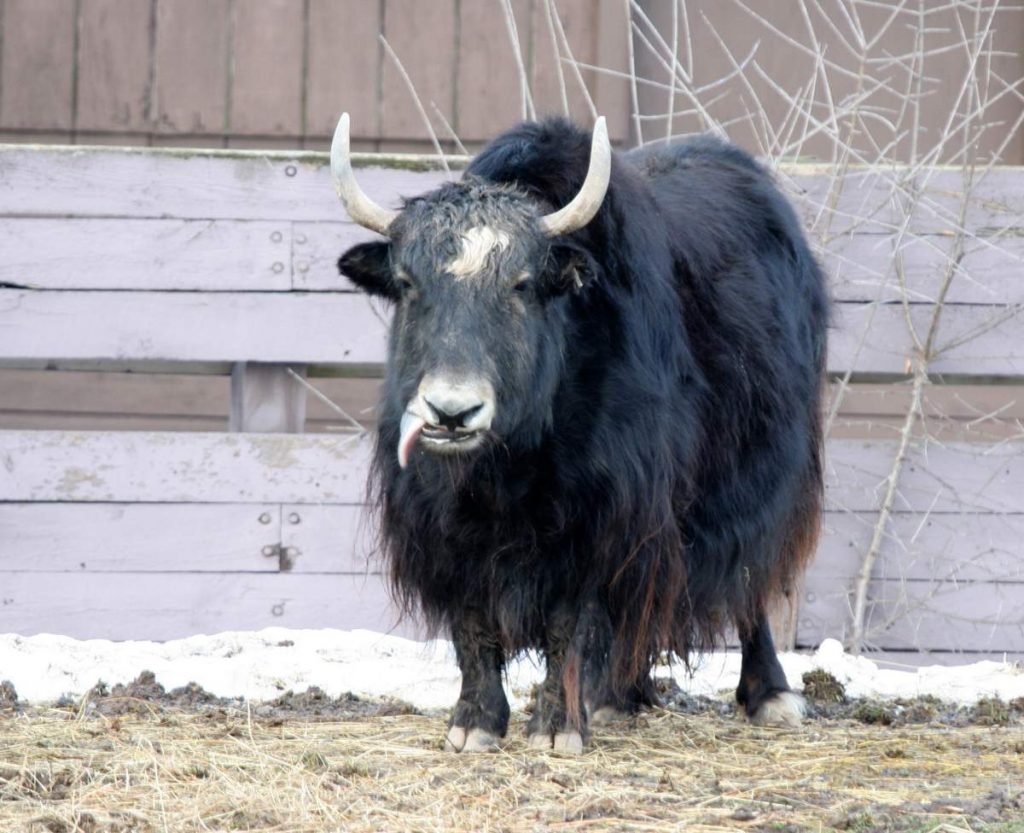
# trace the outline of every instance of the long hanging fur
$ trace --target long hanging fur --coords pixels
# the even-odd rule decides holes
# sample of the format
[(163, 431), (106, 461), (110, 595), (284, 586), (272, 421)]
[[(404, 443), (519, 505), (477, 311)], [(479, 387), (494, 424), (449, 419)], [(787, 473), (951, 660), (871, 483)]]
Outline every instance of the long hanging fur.
[[(382, 514), (383, 543), (395, 594), (407, 611), (418, 611), (433, 627), (443, 627), (468, 606), (482, 609), (499, 627), (501, 646), (507, 653), (544, 644), (547, 611), (557, 604), (581, 605), (596, 598), (607, 612), (612, 634), (608, 660), (618, 689), (637, 685), (661, 650), (672, 649), (682, 656), (712, 647), (731, 623), (742, 628), (764, 611), (769, 599), (791, 586), (815, 547), (822, 501), (820, 410), (828, 313), (823, 277), (800, 231), (798, 220), (765, 171), (746, 154), (713, 138), (704, 138), (616, 155), (607, 196), (595, 220), (560, 243), (583, 252), (590, 273), (584, 287), (550, 302), (544, 323), (554, 358), (538, 367), (532, 390), (517, 392), (538, 415), (467, 459), (442, 457), (398, 468), (394, 454), (408, 383), (389, 378), (384, 395), (374, 467), (373, 494)], [(495, 140), (472, 162), (464, 182), (423, 199), (453, 204), (500, 184), (549, 210), (567, 203), (584, 179), (590, 136), (561, 120), (523, 124)]]

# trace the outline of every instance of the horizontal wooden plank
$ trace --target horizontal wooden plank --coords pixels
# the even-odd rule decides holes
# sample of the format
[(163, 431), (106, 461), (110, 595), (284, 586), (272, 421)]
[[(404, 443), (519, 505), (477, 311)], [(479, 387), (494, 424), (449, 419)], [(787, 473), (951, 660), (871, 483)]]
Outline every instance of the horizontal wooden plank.
[[(68, 420), (130, 418), (196, 420), (212, 420), (218, 423), (209, 430), (222, 429), (229, 414), (229, 381), (225, 376), (158, 373), (73, 372), (5, 369), (0, 371), (0, 415), (63, 416)], [(377, 378), (321, 378), (305, 380), (331, 402), (362, 423), (374, 423), (381, 380)], [(306, 403), (307, 425), (321, 423), (339, 425), (346, 420), (334, 409), (312, 393)]]
[(0, 503), (0, 537), (4, 542), (5, 557), (0, 563), (0, 573), (21, 572), (121, 573), (180, 572), (278, 572), (279, 566), (278, 551), (282, 518), (279, 504), (256, 504)]
[(847, 170), (841, 179), (826, 165), (784, 165), (777, 169), (778, 179), (814, 237), (826, 240), (834, 236), (854, 232), (865, 234), (890, 234), (905, 227), (911, 234), (950, 234), (959, 231), (960, 208), (967, 191), (964, 227), (973, 234), (1017, 234), (1024, 214), (1024, 167), (998, 166), (987, 175), (968, 184), (962, 169), (937, 167), (925, 169), (911, 176), (904, 166), (855, 166)]
[[(340, 221), (346, 218), (329, 178), (326, 153), (215, 153), (193, 150), (143, 150), (77, 147), (68, 151), (10, 145), (0, 147), (0, 215), (64, 217), (147, 217), (151, 218)], [(443, 173), (408, 170), (417, 163), (409, 160), (400, 168), (358, 167), (358, 178), (363, 189), (382, 205), (398, 207), (400, 196), (412, 196), (435, 187), (447, 178)], [(365, 164), (365, 156), (354, 161)]]
[(36, 572), (4, 573), (0, 600), (0, 632), (22, 634), (57, 633), (81, 639), (131, 639), (160, 641), (232, 630), (257, 630), (265, 627), (367, 629), (409, 637), (423, 636), (413, 621), (400, 621), (379, 575), (240, 574), (236, 573), (206, 574), (171, 573), (125, 574), (80, 574)]
[[(73, 150), (13, 145), (0, 147), (0, 215), (170, 217), (203, 219), (220, 218), (331, 221), (343, 217), (329, 180), (326, 154), (308, 152), (292, 154), (243, 154), (77, 147)], [(799, 165), (780, 167), (778, 176), (814, 235), (829, 237), (851, 230), (866, 233), (891, 234), (902, 226), (902, 217), (893, 204), (893, 183), (906, 176), (901, 169), (851, 169), (835, 199), (832, 192), (834, 177), (825, 166)], [(995, 234), (1018, 228), (1024, 212), (1024, 168), (1005, 166), (973, 187), (967, 226), (974, 233)], [(410, 170), (417, 162), (360, 156), (357, 160), (361, 187), (379, 203), (396, 206), (399, 195), (415, 195), (435, 187), (446, 178), (443, 173)], [(955, 227), (956, 201), (963, 186), (960, 170), (936, 169), (926, 171), (925, 199), (913, 214), (912, 234), (949, 234)]]
[[(866, 623), (866, 640), (872, 647), (884, 650), (1000, 651), (1021, 652), (1024, 648), (1024, 583), (1014, 582), (945, 582), (924, 580), (871, 582)], [(812, 570), (806, 577), (804, 599), (799, 613), (798, 640), (799, 644), (816, 644), (826, 637), (845, 639), (850, 633), (852, 586)]]
[(962, 255), (955, 267), (951, 262), (954, 244), (952, 236), (928, 235), (888, 235), (855, 234), (838, 236), (830, 240), (819, 253), (835, 299), (843, 301), (909, 301), (915, 303), (935, 303), (948, 277), (952, 274), (944, 295), (945, 302), (996, 305), (1019, 304), (1024, 302), (1024, 284), (1018, 278), (1024, 263), (1024, 237), (1016, 236), (974, 238), (965, 242)]
[(293, 277), (295, 289), (335, 291), (340, 289), (356, 291), (357, 287), (346, 277), (339, 274), (337, 263), (339, 258), (350, 246), (380, 238), (376, 234), (350, 222), (334, 223), (295, 223), (293, 241)]
[(382, 572), (385, 566), (377, 551), (377, 519), (367, 507), (359, 505), (317, 504), (302, 503), (281, 505), (281, 528), (280, 543), (290, 564), (290, 569), (297, 573), (357, 573)]
[[(109, 219), (0, 217), (0, 246), (7, 256), (0, 265), (0, 283), (59, 289), (285, 290), (290, 288), (333, 291), (356, 288), (337, 272), (337, 259), (349, 246), (377, 238), (376, 234), (349, 222), (291, 223), (287, 221)], [(821, 255), (837, 301), (900, 301), (905, 296), (894, 267), (894, 251), (901, 252), (908, 301), (928, 304), (937, 298), (947, 270), (951, 239), (932, 235), (899, 241), (893, 235), (855, 235), (833, 239)], [(1024, 263), (1024, 236), (972, 242), (947, 291), (946, 302), (1002, 306), (1024, 302), (1024, 289), (1017, 276)]]
[[(263, 435), (184, 433), (0, 431), (0, 461), (8, 476), (0, 480), (0, 500), (31, 501), (362, 503), (372, 438), (323, 435)], [(1020, 512), (1024, 483), (1024, 442), (1006, 442), (996, 446), (951, 443), (911, 449), (901, 475), (895, 506), (898, 512)], [(829, 440), (826, 455), (826, 502), (830, 511), (872, 513), (879, 508), (897, 444), (892, 441)]]
[(263, 503), (362, 503), (364, 496), (371, 440), (349, 436), (266, 434), (141, 433), (1, 431), (0, 442), (0, 501)]
[[(1021, 511), (1021, 496), (1024, 492), (1024, 443), (1017, 441), (995, 445), (958, 443), (917, 445), (909, 450), (902, 469), (893, 509), (902, 512), (979, 512), (1012, 513)], [(826, 505), (829, 510), (841, 512), (875, 512), (881, 506), (897, 449), (897, 441), (829, 440), (826, 449)]]
[[(879, 581), (921, 580), (962, 581), (1009, 581), (1024, 582), (1024, 563), (1019, 554), (1019, 544), (1024, 538), (1024, 500), (1016, 514), (974, 513), (900, 512), (890, 517), (872, 574)], [(850, 513), (828, 512), (824, 521), (822, 538), (811, 569), (819, 578), (831, 578), (850, 586), (859, 572), (864, 555), (868, 552), (878, 515), (873, 513)]]
[(42, 289), (247, 290), (260, 291), (291, 289), (291, 229), (289, 223), (193, 220), (58, 219), (0, 217), (0, 248), (5, 254), (0, 266), (0, 282)]
[(244, 293), (61, 291), (46, 292), (8, 289), (0, 291), (0, 359), (17, 361), (47, 359), (179, 361), (256, 361), (292, 363), (379, 364), (385, 356), (386, 322), (381, 311), (363, 294)]
[[(48, 292), (8, 289), (0, 291), (0, 358), (10, 363), (45, 360), (156, 361), (239, 361), (379, 365), (385, 361), (387, 307), (360, 294), (233, 293), (62, 291)], [(943, 350), (930, 365), (932, 372), (968, 377), (974, 375), (1024, 376), (1024, 307), (1009, 308), (950, 305), (944, 309), (938, 343)], [(840, 304), (836, 308), (828, 359), (830, 372), (841, 374), (853, 367), (856, 372), (868, 374), (903, 374), (909, 371), (913, 348), (902, 305), (862, 305)], [(931, 310), (915, 306), (910, 314), (920, 333), (925, 333)]]
[[(830, 331), (828, 368), (831, 373), (841, 374), (850, 369), (863, 374), (909, 374), (915, 354), (914, 342), (908, 327), (908, 315), (921, 341), (927, 336), (933, 313), (932, 305), (914, 304), (908, 311), (900, 304), (857, 304), (842, 303), (834, 305), (834, 326)], [(962, 376), (1017, 376), (1024, 373), (1024, 305), (983, 306), (948, 304), (943, 307), (936, 345), (936, 355), (929, 364), (930, 373)]]

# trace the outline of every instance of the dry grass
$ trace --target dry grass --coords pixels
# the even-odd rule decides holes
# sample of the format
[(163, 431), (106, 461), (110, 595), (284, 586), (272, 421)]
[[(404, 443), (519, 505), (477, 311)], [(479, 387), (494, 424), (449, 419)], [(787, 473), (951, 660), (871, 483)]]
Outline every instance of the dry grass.
[(569, 830), (661, 831), (776, 830), (1024, 831), (1024, 728), (1018, 723), (1005, 727), (872, 726), (846, 721), (813, 720), (799, 733), (757, 729), (736, 718), (709, 713), (692, 716), (658, 710), (627, 724), (601, 728), (586, 755), (576, 758), (527, 751), (520, 717), (500, 753), (458, 757), (440, 752), (442, 716), (373, 717), (347, 721), (255, 720), (243, 713), (217, 710), (204, 715), (145, 708), (142, 714), (82, 719), (67, 711), (39, 709), (0, 718), (0, 831), (123, 833), (147, 831), (510, 831)]

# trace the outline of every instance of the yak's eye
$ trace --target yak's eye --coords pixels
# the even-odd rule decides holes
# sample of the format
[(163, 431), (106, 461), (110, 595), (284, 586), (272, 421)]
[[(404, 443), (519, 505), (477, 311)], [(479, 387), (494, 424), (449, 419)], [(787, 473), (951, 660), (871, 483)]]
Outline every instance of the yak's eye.
[(522, 293), (527, 292), (530, 288), (532, 284), (532, 276), (528, 271), (524, 271), (517, 275), (512, 284), (512, 288), (517, 292)]
[(399, 288), (403, 292), (413, 289), (414, 285), (407, 272), (399, 267), (394, 269), (394, 279)]

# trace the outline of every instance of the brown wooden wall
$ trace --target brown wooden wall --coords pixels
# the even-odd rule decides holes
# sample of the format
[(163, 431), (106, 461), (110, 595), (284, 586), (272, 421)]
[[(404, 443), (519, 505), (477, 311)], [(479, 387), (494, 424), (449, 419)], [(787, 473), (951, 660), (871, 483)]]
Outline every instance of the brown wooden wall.
[[(427, 129), (405, 82), (378, 36), (384, 36), (408, 73), (434, 129), (450, 150), (452, 130), (472, 150), (522, 116), (521, 89), (502, 0), (4, 0), (0, 6), (0, 141), (324, 149), (340, 110), (351, 111), (356, 150), (425, 150), (431, 146)], [(630, 8), (626, 0), (511, 0), (522, 61), (537, 114), (568, 112), (586, 122), (592, 107), (607, 117), (613, 140), (630, 144), (719, 125), (737, 142), (767, 156), (834, 158), (847, 145), (863, 157), (920, 158), (941, 144), (934, 161), (951, 160), (966, 140), (983, 158), (997, 152), (1005, 163), (1024, 163), (1024, 139), (1016, 128), (1024, 106), (1015, 82), (1024, 75), (1024, 7), (994, 4), (912, 3), (895, 16), (880, 2), (845, 0), (836, 6), (789, 1), (639, 0)], [(988, 99), (983, 118), (968, 132), (950, 115), (977, 109), (979, 96)], [(971, 52), (974, 42), (986, 44), (987, 53)], [(571, 56), (581, 67), (578, 77), (566, 59)], [(859, 110), (848, 103), (864, 95)], [(906, 105), (916, 94), (921, 108)], [(632, 65), (638, 83), (627, 80)]]

